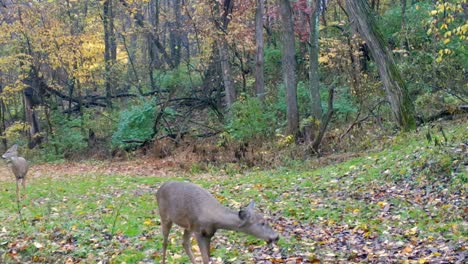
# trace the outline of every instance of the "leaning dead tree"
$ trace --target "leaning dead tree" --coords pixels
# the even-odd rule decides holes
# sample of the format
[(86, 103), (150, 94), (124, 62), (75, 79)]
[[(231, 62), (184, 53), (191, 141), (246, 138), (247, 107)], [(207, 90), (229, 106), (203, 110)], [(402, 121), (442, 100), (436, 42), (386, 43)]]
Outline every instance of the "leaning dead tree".
[(354, 25), (361, 36), (369, 46), (372, 55), (378, 67), (380, 76), (390, 104), (394, 118), (402, 130), (410, 130), (415, 128), (416, 124), (414, 114), (414, 107), (411, 100), (405, 83), (397, 67), (392, 54), (387, 46), (383, 36), (378, 27), (368, 3), (366, 0), (346, 0), (348, 13)]

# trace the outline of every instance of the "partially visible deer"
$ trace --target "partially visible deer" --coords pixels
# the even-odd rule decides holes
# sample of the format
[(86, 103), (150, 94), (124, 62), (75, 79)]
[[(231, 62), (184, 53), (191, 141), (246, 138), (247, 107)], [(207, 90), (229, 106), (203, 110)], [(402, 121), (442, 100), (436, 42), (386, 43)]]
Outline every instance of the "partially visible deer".
[(191, 248), (190, 240), (193, 233), (198, 243), (204, 264), (208, 264), (210, 259), (210, 245), (211, 239), (218, 229), (224, 229), (238, 231), (249, 234), (261, 239), (265, 240), (269, 243), (279, 240), (279, 235), (267, 224), (262, 215), (254, 212), (254, 205), (253, 200), (248, 206), (237, 211), (234, 211), (222, 205), (206, 190), (194, 184), (182, 182), (167, 182), (162, 185), (156, 193), (161, 221), (163, 237), (163, 250), (162, 263), (166, 264), (166, 252), (168, 244), (168, 236), (173, 223), (178, 225), (185, 229), (183, 236), (183, 246), (192, 263), (196, 263)]
[(24, 196), (26, 192), (26, 175), (28, 171), (28, 162), (22, 157), (18, 157), (18, 146), (19, 145), (15, 144), (2, 155), (2, 158), (6, 159), (10, 164), (10, 166), (15, 176), (16, 180), (16, 193), (18, 200), (19, 198), (19, 184), (20, 180), (23, 188), (24, 195), (23, 193)]

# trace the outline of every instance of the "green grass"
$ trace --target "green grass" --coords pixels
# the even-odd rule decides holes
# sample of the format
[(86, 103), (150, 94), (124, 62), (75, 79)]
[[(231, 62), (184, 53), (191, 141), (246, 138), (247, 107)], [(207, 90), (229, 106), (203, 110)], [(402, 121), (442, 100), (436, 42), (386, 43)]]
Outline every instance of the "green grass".
[[(259, 207), (270, 217), (274, 227), (283, 235), (278, 246), (266, 252), (277, 257), (280, 251), (285, 259), (293, 256), (324, 261), (368, 261), (371, 255), (363, 246), (379, 245), (384, 241), (397, 246), (378, 248), (391, 256), (390, 260), (405, 260), (412, 254), (413, 259), (430, 259), (435, 261), (439, 258), (455, 255), (466, 241), (467, 235), (464, 217), (467, 178), (465, 166), (466, 155), (454, 151), (464, 139), (467, 126), (462, 123), (449, 126), (446, 130), (449, 140), (446, 145), (438, 146), (426, 141), (423, 133), (410, 133), (396, 137), (391, 145), (381, 152), (370, 152), (342, 163), (310, 170), (306, 163), (292, 167), (238, 174), (201, 176), (197, 175), (182, 175), (176, 180), (191, 180), (210, 190), (225, 205), (237, 208), (254, 199)], [(0, 263), (30, 262), (62, 263), (68, 259), (76, 262), (91, 263), (106, 261), (117, 263), (159, 263), (162, 240), (154, 195), (158, 186), (169, 178), (85, 174), (77, 176), (64, 176), (58, 179), (46, 176), (30, 180), (27, 199), (21, 202), (21, 222), (15, 201), (14, 182), (4, 182), (0, 194)], [(245, 235), (222, 231), (217, 234), (212, 254), (214, 260), (222, 260), (259, 262), (258, 252), (264, 248), (264, 243)], [(170, 237), (169, 260), (173, 263), (189, 262), (181, 246), (181, 228), (173, 228)], [(453, 250), (439, 254), (428, 254), (425, 246), (434, 247), (435, 242), (450, 245)], [(401, 243), (421, 248), (408, 253), (398, 247)], [(383, 254), (374, 258), (384, 262), (389, 259)], [(347, 246), (338, 246), (344, 236), (348, 242)]]

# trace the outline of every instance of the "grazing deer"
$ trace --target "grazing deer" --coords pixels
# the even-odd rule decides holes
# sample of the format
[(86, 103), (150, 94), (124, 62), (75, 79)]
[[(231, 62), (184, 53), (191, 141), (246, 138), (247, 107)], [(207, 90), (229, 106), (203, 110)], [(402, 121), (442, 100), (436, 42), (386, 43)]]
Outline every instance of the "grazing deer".
[(254, 212), (254, 205), (253, 201), (246, 207), (237, 212), (223, 206), (206, 190), (194, 184), (182, 182), (167, 182), (160, 187), (156, 194), (161, 222), (163, 237), (163, 250), (162, 263), (166, 264), (166, 252), (168, 244), (168, 236), (173, 223), (178, 225), (185, 229), (183, 236), (183, 246), (192, 263), (196, 263), (191, 248), (191, 235), (194, 234), (199, 246), (204, 264), (208, 264), (210, 259), (210, 245), (211, 239), (218, 229), (224, 229), (238, 231), (249, 234), (261, 239), (265, 240), (269, 243), (279, 240), (279, 235), (267, 224), (262, 215)]
[(2, 158), (6, 159), (8, 163), (10, 163), (11, 168), (16, 178), (16, 193), (18, 200), (19, 198), (19, 182), (20, 180), (23, 187), (24, 196), (25, 195), (26, 189), (26, 176), (28, 169), (28, 162), (22, 157), (18, 157), (18, 146), (19, 145), (15, 144), (2, 155)]

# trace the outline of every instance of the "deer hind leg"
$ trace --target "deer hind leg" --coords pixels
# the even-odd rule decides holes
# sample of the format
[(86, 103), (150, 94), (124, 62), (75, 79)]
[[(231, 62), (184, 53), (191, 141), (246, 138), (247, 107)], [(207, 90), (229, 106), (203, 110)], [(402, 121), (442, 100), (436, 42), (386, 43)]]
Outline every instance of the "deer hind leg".
[(192, 232), (186, 229), (185, 230), (183, 236), (183, 246), (186, 252), (189, 257), (192, 264), (195, 264), (196, 262), (193, 254), (191, 248), (191, 238)]
[(172, 226), (172, 221), (168, 220), (163, 220), (161, 217), (161, 223), (163, 238), (163, 256), (162, 263), (165, 264), (166, 262), (166, 254), (168, 243), (168, 238), (170, 230)]

